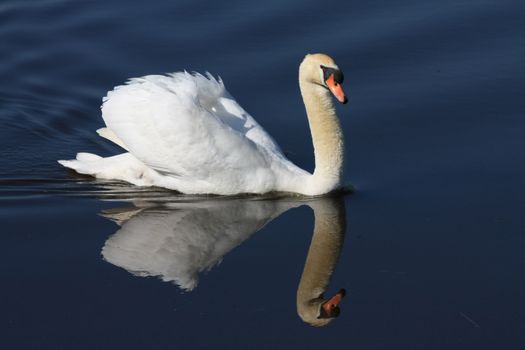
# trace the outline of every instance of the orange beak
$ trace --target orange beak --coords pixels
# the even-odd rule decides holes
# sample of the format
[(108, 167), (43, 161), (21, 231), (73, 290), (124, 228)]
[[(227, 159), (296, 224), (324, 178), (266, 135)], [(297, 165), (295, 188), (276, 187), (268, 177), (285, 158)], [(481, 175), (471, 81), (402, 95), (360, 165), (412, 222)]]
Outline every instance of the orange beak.
[(342, 88), (341, 84), (335, 82), (333, 73), (329, 77), (325, 82), (329, 89), (339, 102), (345, 104), (349, 101), (348, 100)]
[(335, 310), (339, 305), (346, 293), (345, 289), (342, 289), (338, 292), (332, 297), (322, 304), (322, 307), (327, 315), (333, 315)]

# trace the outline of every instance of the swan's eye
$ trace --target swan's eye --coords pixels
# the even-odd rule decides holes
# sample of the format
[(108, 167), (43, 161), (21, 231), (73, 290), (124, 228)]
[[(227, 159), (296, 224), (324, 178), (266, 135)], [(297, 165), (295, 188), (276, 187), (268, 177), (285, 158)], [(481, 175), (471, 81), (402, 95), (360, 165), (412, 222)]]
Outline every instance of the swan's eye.
[(342, 71), (336, 68), (328, 67), (321, 65), (320, 68), (322, 69), (323, 73), (323, 79), (325, 83), (329, 78), (333, 73), (334, 78), (334, 82), (339, 84), (343, 83), (344, 77)]

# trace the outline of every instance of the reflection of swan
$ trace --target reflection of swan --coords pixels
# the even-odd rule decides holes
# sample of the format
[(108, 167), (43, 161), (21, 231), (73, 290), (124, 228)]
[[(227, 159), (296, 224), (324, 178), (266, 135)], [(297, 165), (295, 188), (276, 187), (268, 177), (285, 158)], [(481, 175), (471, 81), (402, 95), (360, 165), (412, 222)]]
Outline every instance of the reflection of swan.
[[(93, 175), (99, 178), (123, 180), (136, 185), (165, 187), (189, 194), (213, 193), (227, 195), (239, 193), (264, 193), (273, 191), (290, 192), (312, 195), (324, 194), (341, 186), (344, 153), (343, 136), (329, 92), (330, 90), (341, 103), (347, 101), (341, 86), (343, 75), (333, 60), (324, 54), (306, 55), (299, 69), (299, 81), (314, 144), (316, 166), (313, 175), (297, 167), (286, 158), (270, 135), (228, 94), (222, 82), (199, 74), (177, 73), (167, 76), (154, 75), (131, 80), (127, 85), (120, 86), (109, 92), (102, 107), (103, 118), (108, 128), (99, 129), (99, 134), (126, 149), (127, 153), (105, 158), (86, 153), (79, 153), (76, 160), (58, 161), (63, 165), (83, 174)], [(283, 114), (276, 118), (287, 118)]]
[(322, 297), (327, 287), (339, 256), (345, 230), (345, 212), (343, 197), (332, 198), (318, 198), (307, 201), (288, 200), (250, 199), (220, 199), (181, 203), (172, 203), (159, 207), (138, 207), (104, 212), (105, 216), (119, 223), (122, 227), (106, 241), (101, 253), (107, 261), (140, 276), (158, 276), (164, 280), (173, 282), (188, 292), (197, 286), (199, 273), (206, 271), (218, 264), (227, 253), (247, 239), (271, 220), (289, 209), (306, 204), (313, 209), (315, 216), (315, 227), (310, 247), (297, 293), (297, 310), (300, 317), (306, 322), (316, 326), (327, 325), (339, 312), (338, 304), (343, 296), (342, 290), (333, 297), (327, 300)]
[(315, 219), (315, 228), (307, 257), (297, 292), (297, 310), (300, 317), (306, 322), (314, 326), (323, 326), (339, 315), (339, 304), (345, 293), (343, 288), (331, 298), (326, 299), (322, 296), (326, 290), (340, 254), (344, 236), (346, 223), (344, 202), (343, 198), (328, 198), (308, 204), (314, 209)]
[[(214, 200), (184, 203), (172, 203), (169, 207), (142, 209), (133, 208), (123, 213), (118, 212), (105, 215), (119, 222), (125, 221), (120, 229), (106, 241), (102, 254), (107, 261), (138, 275), (147, 276), (159, 276), (165, 281), (172, 281), (185, 290), (192, 290), (198, 284), (198, 274), (211, 268), (221, 261), (222, 257), (275, 217), (292, 207), (300, 205), (300, 202), (233, 199), (229, 200)], [(126, 215), (132, 216), (127, 220)]]

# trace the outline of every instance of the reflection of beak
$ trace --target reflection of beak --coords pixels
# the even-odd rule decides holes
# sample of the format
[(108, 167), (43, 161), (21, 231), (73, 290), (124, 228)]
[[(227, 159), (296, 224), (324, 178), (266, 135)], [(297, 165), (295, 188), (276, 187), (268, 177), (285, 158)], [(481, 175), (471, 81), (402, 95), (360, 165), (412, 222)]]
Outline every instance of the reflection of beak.
[(325, 83), (333, 94), (337, 99), (341, 103), (345, 104), (349, 101), (348, 100), (342, 88), (342, 85), (336, 82), (335, 82), (333, 73), (331, 74)]
[(339, 312), (339, 304), (342, 300), (346, 293), (345, 289), (342, 289), (338, 292), (332, 297), (322, 304), (322, 307), (325, 313), (328, 317), (332, 317), (336, 316)]

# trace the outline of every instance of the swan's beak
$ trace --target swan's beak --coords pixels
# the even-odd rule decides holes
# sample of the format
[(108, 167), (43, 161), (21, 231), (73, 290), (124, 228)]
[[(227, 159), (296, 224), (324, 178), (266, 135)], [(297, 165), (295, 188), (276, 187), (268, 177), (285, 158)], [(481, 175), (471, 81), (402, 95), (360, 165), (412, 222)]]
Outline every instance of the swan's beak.
[(336, 82), (334, 78), (334, 74), (331, 74), (325, 83), (334, 96), (336, 97), (338, 101), (344, 104), (345, 104), (349, 101), (348, 100), (342, 88), (341, 84)]
[(338, 292), (331, 298), (322, 304), (323, 313), (328, 317), (337, 317), (340, 311), (339, 308), (339, 305), (346, 293), (345, 289), (342, 289)]

